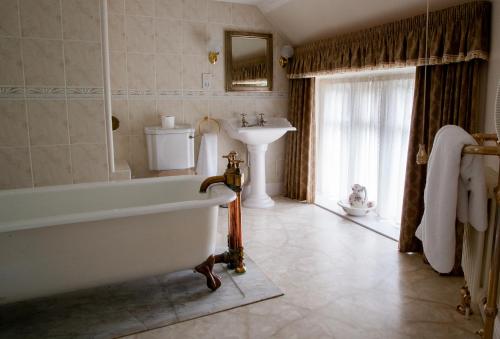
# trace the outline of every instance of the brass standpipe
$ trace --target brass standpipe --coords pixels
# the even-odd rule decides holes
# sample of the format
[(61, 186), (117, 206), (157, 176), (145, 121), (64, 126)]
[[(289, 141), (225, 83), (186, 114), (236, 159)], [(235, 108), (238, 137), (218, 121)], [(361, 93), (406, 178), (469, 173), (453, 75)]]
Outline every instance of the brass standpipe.
[(228, 204), (228, 251), (224, 253), (215, 256), (215, 263), (226, 263), (229, 269), (234, 269), (236, 273), (245, 273), (246, 269), (244, 262), (244, 255), (242, 242), (241, 219), (241, 194), (244, 177), (240, 169), (240, 165), (244, 161), (237, 159), (237, 152), (231, 151), (229, 154), (222, 157), (228, 159), (228, 164), (223, 176), (216, 176), (205, 179), (200, 186), (200, 192), (205, 193), (210, 185), (217, 183), (223, 183), (236, 193), (236, 199)]

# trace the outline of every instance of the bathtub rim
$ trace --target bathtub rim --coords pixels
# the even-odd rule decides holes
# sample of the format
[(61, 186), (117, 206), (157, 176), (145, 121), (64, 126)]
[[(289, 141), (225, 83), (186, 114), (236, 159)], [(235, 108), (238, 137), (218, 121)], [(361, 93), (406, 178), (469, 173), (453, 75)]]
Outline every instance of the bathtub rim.
[[(99, 211), (68, 214), (53, 216), (25, 219), (21, 219), (14, 221), (0, 222), (0, 233), (10, 232), (38, 228), (69, 224), (98, 221), (135, 216), (171, 212), (181, 210), (211, 207), (217, 206), (228, 203), (236, 199), (236, 193), (223, 184), (215, 184), (210, 187), (208, 192), (211, 196), (206, 199), (188, 200), (143, 206), (103, 210)], [(138, 185), (148, 183), (168, 182), (179, 181), (197, 181), (201, 182), (205, 177), (201, 176), (186, 175), (184, 176), (178, 176), (154, 178), (143, 178), (124, 181), (118, 181), (86, 183), (50, 186), (33, 188), (26, 188), (0, 191), (0, 197), (12, 195), (23, 194), (37, 192), (46, 192), (76, 190), (80, 188), (87, 188), (111, 186), (115, 186)]]

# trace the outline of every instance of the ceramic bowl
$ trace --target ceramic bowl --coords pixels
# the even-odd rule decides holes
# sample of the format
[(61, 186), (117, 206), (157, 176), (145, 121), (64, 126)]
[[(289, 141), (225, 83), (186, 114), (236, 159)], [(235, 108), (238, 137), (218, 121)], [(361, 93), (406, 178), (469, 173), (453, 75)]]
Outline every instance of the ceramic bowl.
[(340, 200), (339, 202), (338, 200), (338, 205), (343, 208), (344, 211), (348, 214), (354, 216), (363, 216), (367, 214), (372, 210), (376, 208), (376, 206), (375, 202), (371, 201), (368, 202), (364, 205), (367, 207), (358, 208), (351, 206), (349, 202), (345, 200)]

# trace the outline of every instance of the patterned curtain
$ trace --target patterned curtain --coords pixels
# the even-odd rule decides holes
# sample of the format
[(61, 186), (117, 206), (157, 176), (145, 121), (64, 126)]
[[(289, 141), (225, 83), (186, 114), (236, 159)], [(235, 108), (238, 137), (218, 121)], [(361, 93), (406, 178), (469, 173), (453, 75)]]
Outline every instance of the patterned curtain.
[(349, 71), (407, 66), (425, 65), (426, 61), (426, 46), (428, 54), (427, 64), (437, 65), (467, 61), (478, 58), (484, 60), (488, 58), (490, 35), (491, 13), (491, 3), (484, 1), (475, 1), (429, 13), (429, 22), (428, 39), (426, 44), (426, 27), (427, 15), (424, 14), (356, 32), (341, 35), (328, 39), (312, 42), (295, 48), (295, 54), (290, 63), (287, 71), (290, 78), (302, 78)]
[(314, 185), (315, 161), (314, 157), (315, 151), (315, 94), (315, 78), (308, 78), (306, 79), (296, 79), (290, 81), (290, 90), (288, 120), (297, 128), (297, 131), (287, 133), (285, 156), (285, 196), (294, 199), (311, 203), (314, 201), (314, 197), (315, 189)]
[[(420, 223), (424, 210), (423, 195), (426, 178), (426, 165), (416, 165), (416, 156), (419, 144), (425, 144), (430, 155), (435, 135), (442, 126), (449, 124), (458, 125), (470, 133), (477, 132), (480, 110), (480, 69), (483, 61), (476, 59), (471, 61), (441, 65), (427, 66), (427, 76), (425, 76), (425, 66), (417, 66), (415, 89), (408, 153), (399, 246), (400, 252), (422, 252), (421, 242), (415, 237), (415, 231)], [(463, 227), (457, 227), (456, 268), (460, 267)]]

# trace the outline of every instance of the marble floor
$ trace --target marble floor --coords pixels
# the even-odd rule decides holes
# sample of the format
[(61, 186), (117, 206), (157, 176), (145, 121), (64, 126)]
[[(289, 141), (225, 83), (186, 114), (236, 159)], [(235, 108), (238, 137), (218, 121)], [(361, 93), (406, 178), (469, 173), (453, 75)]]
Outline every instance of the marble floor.
[[(467, 320), (454, 310), (459, 298), (458, 292), (463, 278), (440, 277), (424, 264), (419, 256), (399, 254), (396, 242), (377, 234), (316, 206), (304, 204), (281, 198), (273, 209), (257, 210), (243, 209), (244, 240), (247, 252), (257, 264), (285, 294), (281, 297), (127, 337), (127, 339), (182, 338), (350, 338), (479, 338), (473, 333), (483, 325), (477, 313)], [(225, 218), (227, 210), (221, 210), (219, 242), (224, 244), (226, 227)]]

